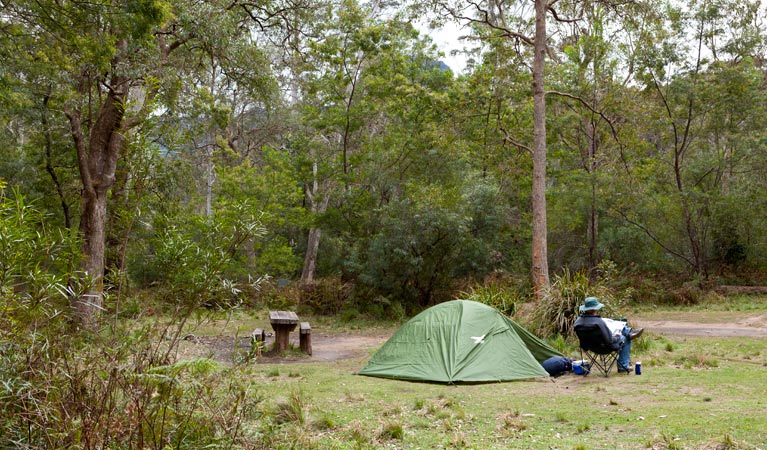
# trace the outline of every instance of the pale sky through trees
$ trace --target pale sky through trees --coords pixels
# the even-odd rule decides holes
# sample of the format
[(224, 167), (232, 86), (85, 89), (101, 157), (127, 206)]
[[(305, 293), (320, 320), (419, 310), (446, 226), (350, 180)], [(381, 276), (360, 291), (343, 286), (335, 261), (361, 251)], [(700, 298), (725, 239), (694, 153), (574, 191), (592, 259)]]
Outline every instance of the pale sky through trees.
[(439, 49), (444, 55), (442, 61), (449, 66), (452, 71), (457, 75), (461, 74), (466, 67), (467, 62), (467, 58), (465, 54), (459, 53), (454, 55), (450, 53), (454, 50), (462, 50), (464, 46), (464, 42), (458, 39), (463, 35), (467, 34), (467, 31), (463, 29), (460, 25), (453, 22), (447, 22), (440, 28), (430, 30), (427, 25), (417, 25), (421, 32), (430, 36)]

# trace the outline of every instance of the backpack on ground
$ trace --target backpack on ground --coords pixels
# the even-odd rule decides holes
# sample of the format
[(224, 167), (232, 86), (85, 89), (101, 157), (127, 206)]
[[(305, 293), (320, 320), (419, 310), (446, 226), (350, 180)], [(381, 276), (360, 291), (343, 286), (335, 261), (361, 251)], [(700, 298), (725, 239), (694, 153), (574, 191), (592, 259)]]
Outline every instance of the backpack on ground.
[(562, 356), (555, 356), (545, 360), (541, 364), (546, 371), (553, 377), (557, 377), (572, 371), (572, 359)]

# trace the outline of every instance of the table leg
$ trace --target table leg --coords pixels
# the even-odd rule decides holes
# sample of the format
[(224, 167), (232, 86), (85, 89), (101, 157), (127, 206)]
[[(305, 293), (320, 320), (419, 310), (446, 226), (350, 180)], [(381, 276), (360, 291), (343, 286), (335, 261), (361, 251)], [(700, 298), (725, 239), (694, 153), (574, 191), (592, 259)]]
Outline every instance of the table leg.
[(289, 341), (289, 337), (290, 329), (287, 327), (275, 327), (275, 344), (277, 352), (283, 352), (288, 349)]

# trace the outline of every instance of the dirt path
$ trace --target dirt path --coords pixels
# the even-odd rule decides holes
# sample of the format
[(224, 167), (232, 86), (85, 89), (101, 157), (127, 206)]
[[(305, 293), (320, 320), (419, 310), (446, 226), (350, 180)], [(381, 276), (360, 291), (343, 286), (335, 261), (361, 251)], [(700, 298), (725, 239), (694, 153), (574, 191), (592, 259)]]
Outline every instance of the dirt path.
[(718, 336), (741, 337), (762, 337), (767, 336), (767, 315), (757, 315), (734, 320), (724, 323), (700, 323), (691, 321), (675, 320), (651, 320), (637, 319), (632, 321), (633, 327), (644, 327), (647, 331), (660, 334), (668, 334), (698, 336)]
[[(647, 319), (640, 317), (631, 320), (631, 325), (636, 328), (644, 327), (647, 332), (654, 334), (721, 337), (767, 337), (767, 314), (735, 317), (726, 322), (704, 322), (675, 318), (668, 320)], [(390, 334), (334, 334), (315, 331), (312, 336), (312, 356), (296, 354), (280, 357), (264, 354), (256, 361), (262, 364), (304, 361), (309, 362), (333, 361), (365, 357), (369, 355), (389, 338)], [(240, 355), (246, 354), (250, 347), (250, 340), (246, 338), (235, 339), (229, 336), (201, 336), (188, 339), (180, 346), (180, 358), (209, 356), (223, 363), (231, 363)], [(291, 336), (291, 342), (296, 349), (299, 345), (298, 338), (294, 332)], [(271, 346), (274, 338), (270, 336), (266, 340), (267, 347)]]

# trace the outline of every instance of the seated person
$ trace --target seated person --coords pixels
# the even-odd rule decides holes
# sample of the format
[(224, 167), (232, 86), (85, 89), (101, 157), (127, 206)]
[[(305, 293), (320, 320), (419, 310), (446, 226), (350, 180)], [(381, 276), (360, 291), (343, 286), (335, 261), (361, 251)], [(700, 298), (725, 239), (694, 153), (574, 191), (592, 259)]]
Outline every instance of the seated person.
[(603, 318), (597, 313), (605, 306), (595, 297), (588, 297), (579, 309), (581, 314), (575, 322), (574, 329), (581, 325), (596, 325), (601, 329), (605, 342), (612, 342), (615, 349), (619, 351), (617, 362), (618, 366), (618, 372), (629, 372), (632, 370), (630, 364), (630, 355), (631, 341), (640, 336), (645, 331), (641, 328), (634, 330), (626, 325), (625, 321)]

